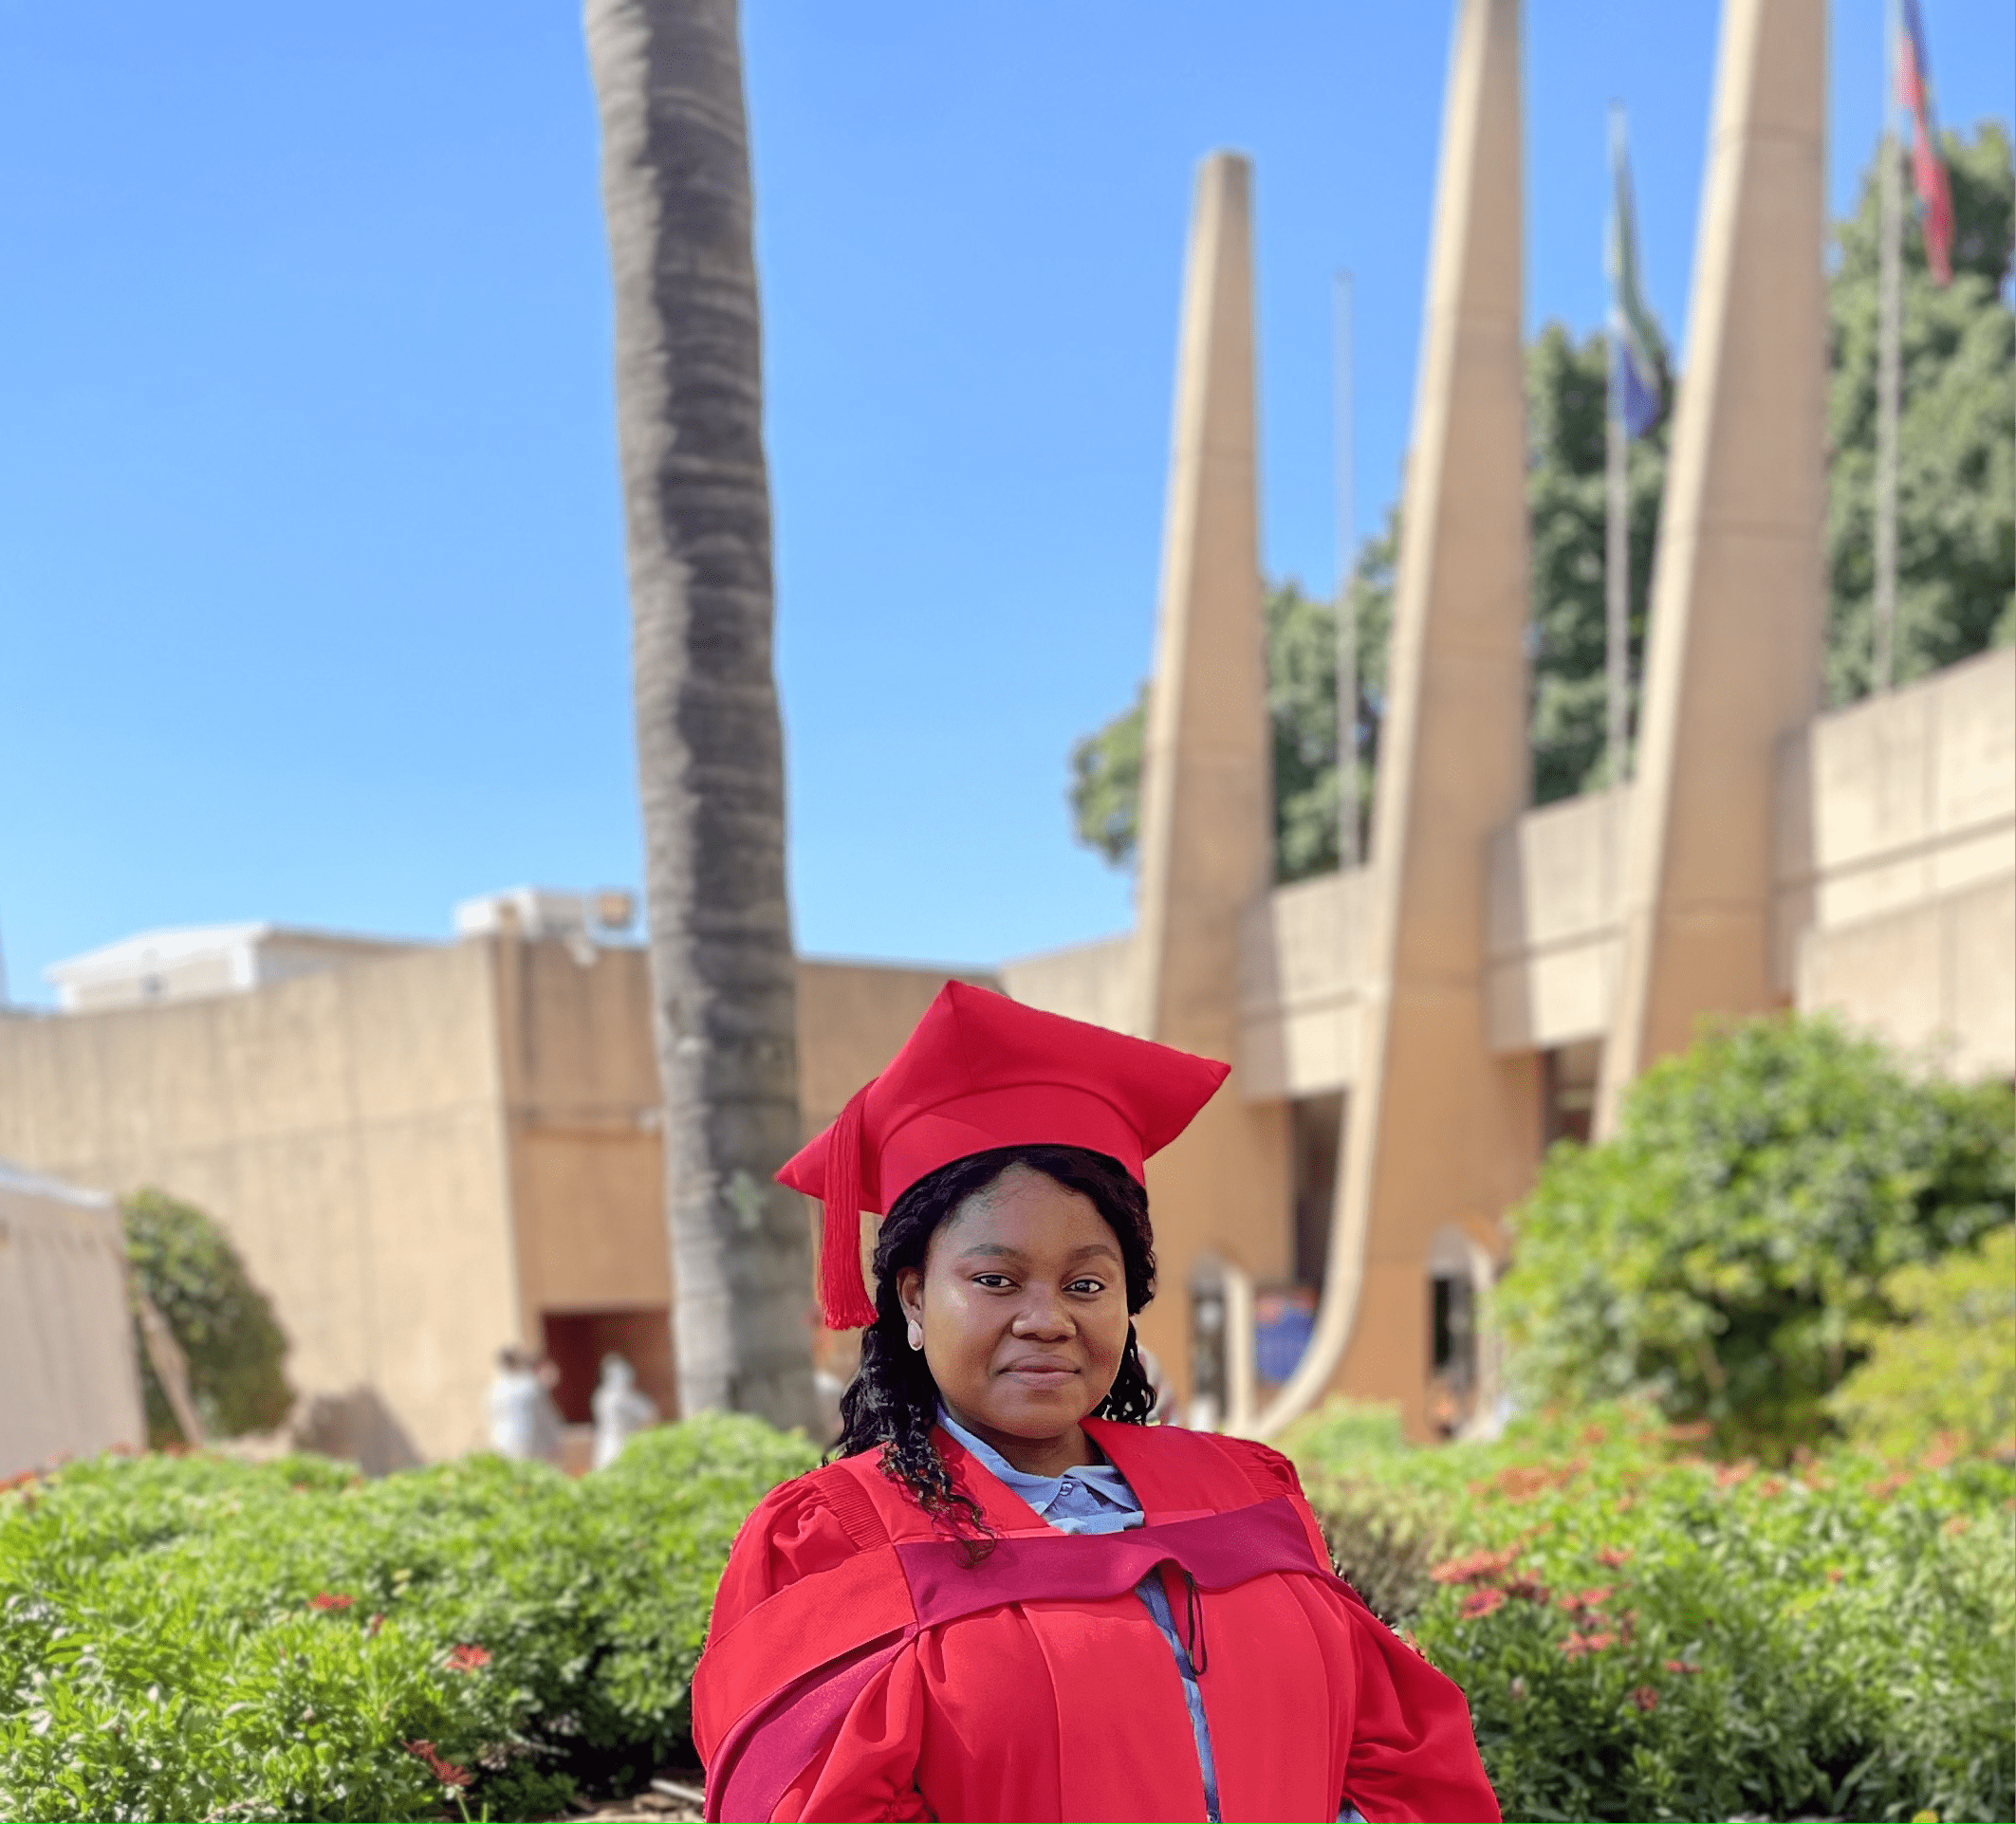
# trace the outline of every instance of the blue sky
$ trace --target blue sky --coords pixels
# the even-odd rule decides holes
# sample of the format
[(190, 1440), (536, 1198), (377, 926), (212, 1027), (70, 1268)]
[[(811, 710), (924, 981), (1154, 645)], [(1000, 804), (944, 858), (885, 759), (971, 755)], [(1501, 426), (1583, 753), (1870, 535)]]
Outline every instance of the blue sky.
[[(47, 963), (148, 927), (255, 917), (384, 933), (445, 936), (454, 900), (509, 884), (633, 884), (640, 873), (595, 126), (574, 6), (513, 0), (0, 4), (0, 934), (15, 999), (45, 1000)], [(763, 276), (797, 934), (807, 951), (982, 962), (1124, 928), (1129, 882), (1072, 842), (1063, 795), (1070, 742), (1127, 703), (1149, 664), (1181, 258), (1193, 162), (1222, 144), (1256, 158), (1267, 568), (1327, 589), (1336, 570), (1329, 334), (1333, 270), (1357, 274), (1358, 525), (1371, 528), (1395, 492), (1407, 436), (1450, 13), (1441, 4), (1028, 4), (747, 0), (746, 31)], [(1648, 291), (1669, 331), (1682, 335), (1714, 47), (1714, 8), (1531, 0), (1527, 28), (1528, 319), (1599, 322), (1605, 104), (1630, 105)], [(1925, 0), (1941, 111), (1951, 124), (2011, 115), (2012, 22), (2006, 0)], [(1843, 207), (1877, 126), (1879, 0), (1833, 8), (1831, 193)]]

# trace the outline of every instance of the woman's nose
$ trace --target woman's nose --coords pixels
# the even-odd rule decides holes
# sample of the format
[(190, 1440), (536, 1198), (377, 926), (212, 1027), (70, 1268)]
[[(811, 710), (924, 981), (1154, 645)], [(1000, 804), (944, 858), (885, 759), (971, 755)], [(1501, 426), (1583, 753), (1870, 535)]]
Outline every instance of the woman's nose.
[(1055, 1337), (1071, 1335), (1074, 1328), (1066, 1303), (1055, 1291), (1042, 1287), (1030, 1287), (1012, 1325), (1015, 1334), (1033, 1338)]

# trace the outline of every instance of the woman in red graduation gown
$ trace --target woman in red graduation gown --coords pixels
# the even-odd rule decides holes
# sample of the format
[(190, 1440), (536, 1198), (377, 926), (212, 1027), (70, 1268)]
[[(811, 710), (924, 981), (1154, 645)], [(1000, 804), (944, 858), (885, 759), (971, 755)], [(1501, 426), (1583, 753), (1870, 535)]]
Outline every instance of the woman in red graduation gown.
[[(839, 1461), (771, 1492), (741, 1531), (723, 1576), (693, 1693), (696, 1741), (708, 1766), (709, 1816), (740, 1819), (1496, 1819), (1461, 1691), (1396, 1637), (1331, 1571), (1322, 1540), (1287, 1460), (1257, 1443), (1145, 1424), (1154, 1401), (1131, 1321), (1153, 1294), (1155, 1265), (1142, 1161), (1179, 1133), (1226, 1076), (1225, 1066), (949, 984), (889, 1068), (779, 1175), (825, 1203), (821, 1290), (829, 1324), (865, 1327)], [(882, 1211), (872, 1304), (860, 1275), (859, 1214)]]

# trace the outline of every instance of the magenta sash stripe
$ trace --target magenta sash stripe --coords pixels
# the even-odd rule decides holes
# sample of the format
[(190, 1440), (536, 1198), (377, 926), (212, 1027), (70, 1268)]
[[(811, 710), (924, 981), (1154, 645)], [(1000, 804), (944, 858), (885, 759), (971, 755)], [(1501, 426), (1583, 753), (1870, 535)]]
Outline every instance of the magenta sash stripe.
[[(1222, 1590), (1267, 1574), (1309, 1574), (1334, 1583), (1328, 1565), (1320, 1562), (1289, 1500), (1283, 1497), (1227, 1512), (1105, 1536), (1036, 1535), (999, 1538), (987, 1557), (972, 1565), (961, 1541), (901, 1541), (892, 1548), (908, 1584), (916, 1620), (893, 1640), (838, 1642), (831, 1656), (746, 1712), (717, 1747), (707, 1783), (710, 1819), (768, 1820), (787, 1789), (874, 1677), (916, 1631), (1008, 1604), (1040, 1600), (1100, 1600), (1126, 1594), (1160, 1564), (1175, 1563), (1204, 1590)], [(817, 1579), (797, 1587), (813, 1593)]]

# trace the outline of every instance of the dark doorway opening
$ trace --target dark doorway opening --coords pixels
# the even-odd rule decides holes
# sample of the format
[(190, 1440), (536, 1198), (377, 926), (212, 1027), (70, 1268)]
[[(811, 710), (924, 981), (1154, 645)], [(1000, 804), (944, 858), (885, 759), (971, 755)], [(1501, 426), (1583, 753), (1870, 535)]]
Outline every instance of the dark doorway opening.
[(1320, 1290), (1326, 1269), (1341, 1144), (1344, 1094), (1341, 1091), (1296, 1099), (1291, 1103), (1295, 1227), (1295, 1280), (1301, 1285)]
[(605, 1354), (620, 1354), (632, 1363), (639, 1389), (656, 1402), (662, 1416), (670, 1418), (675, 1415), (675, 1387), (669, 1313), (665, 1307), (543, 1314), (544, 1351), (560, 1374), (553, 1395), (564, 1421), (575, 1426), (592, 1423), (592, 1395), (600, 1380), (601, 1359)]

